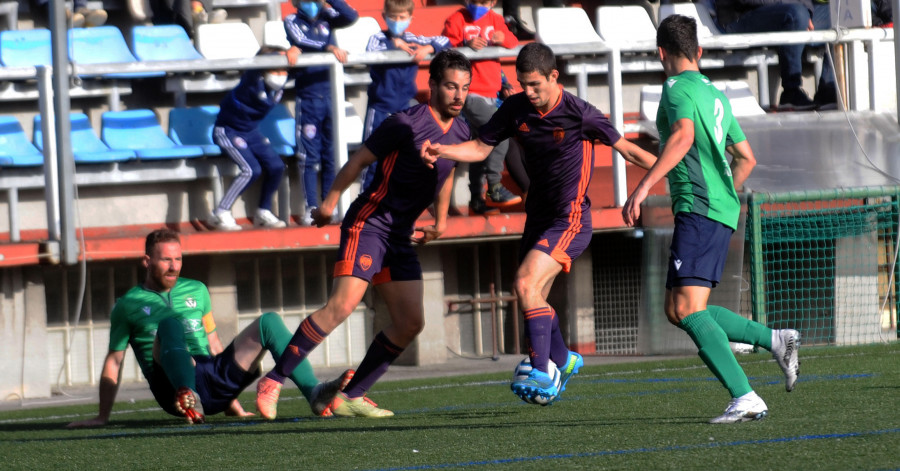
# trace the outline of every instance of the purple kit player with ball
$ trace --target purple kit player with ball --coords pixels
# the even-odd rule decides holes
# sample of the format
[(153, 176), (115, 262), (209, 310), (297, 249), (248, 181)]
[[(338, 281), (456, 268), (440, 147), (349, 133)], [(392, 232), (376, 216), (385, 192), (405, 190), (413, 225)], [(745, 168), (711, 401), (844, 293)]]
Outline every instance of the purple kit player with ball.
[[(588, 103), (563, 90), (557, 82), (559, 75), (552, 50), (544, 44), (532, 43), (522, 48), (516, 60), (517, 78), (524, 91), (508, 98), (487, 123), (480, 128), (477, 139), (458, 145), (436, 143), (423, 147), (422, 158), (427, 163), (439, 165), (444, 161), (475, 162), (485, 159), (496, 145), (510, 137), (518, 139), (524, 154), (524, 160), (531, 183), (525, 209), (527, 217), (520, 248), (520, 261), (514, 288), (524, 316), (530, 356), (533, 367), (528, 376), (512, 383), (512, 391), (526, 402), (541, 403), (534, 398), (555, 398), (564, 390), (567, 382), (584, 363), (580, 354), (568, 350), (560, 331), (558, 316), (546, 299), (555, 278), (561, 271), (569, 271), (572, 261), (580, 255), (590, 243), (592, 228), (589, 199), (587, 193), (593, 169), (593, 141), (597, 140), (617, 150), (626, 160), (647, 169), (655, 162), (655, 157), (622, 137), (601, 112)], [(558, 387), (548, 372), (549, 359), (559, 366), (561, 380)]]
[[(431, 94), (429, 102), (391, 115), (373, 133), (340, 171), (321, 206), (312, 215), (318, 227), (327, 224), (341, 194), (372, 162), (377, 162), (373, 181), (350, 206), (343, 220), (338, 260), (335, 267), (333, 290), (325, 306), (312, 314), (301, 323), (281, 358), (267, 375), (259, 381), (257, 389), (257, 407), (264, 417), (271, 419), (276, 416), (278, 397), (284, 380), (324, 338), (346, 319), (361, 301), (370, 283), (376, 286), (388, 306), (391, 323), (376, 335), (353, 378), (331, 403), (333, 413), (338, 416), (387, 417), (394, 415), (391, 411), (379, 408), (365, 394), (424, 327), (424, 318), (422, 270), (411, 242), (423, 244), (439, 237), (446, 226), (455, 162), (443, 161), (431, 166), (422, 162), (419, 150), (430, 142), (453, 144), (471, 139), (468, 125), (458, 117), (466, 98), (471, 80), (471, 63), (460, 52), (449, 49), (438, 53), (431, 62), (429, 83)], [(434, 225), (415, 228), (415, 221), (433, 201), (436, 208)]]

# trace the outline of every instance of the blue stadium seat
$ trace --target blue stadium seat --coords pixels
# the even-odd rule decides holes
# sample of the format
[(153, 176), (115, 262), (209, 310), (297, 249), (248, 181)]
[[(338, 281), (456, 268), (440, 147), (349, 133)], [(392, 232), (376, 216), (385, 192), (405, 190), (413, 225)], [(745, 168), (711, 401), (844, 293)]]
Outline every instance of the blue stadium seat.
[[(132, 160), (136, 158), (135, 152), (130, 150), (111, 150), (95, 133), (86, 115), (82, 113), (70, 113), (71, 130), (70, 139), (73, 156), (76, 163), (108, 163)], [(34, 122), (33, 142), (38, 149), (43, 151), (42, 119), (40, 115), (35, 115)]]
[(135, 57), (142, 61), (179, 60), (188, 60), (203, 59), (202, 55), (195, 49), (191, 40), (180, 25), (171, 25), (143, 26), (136, 26), (132, 28), (132, 46)]
[[(131, 53), (119, 29), (113, 26), (102, 26), (87, 28), (73, 28), (68, 31), (69, 45), (69, 59), (77, 64), (133, 63), (138, 61)], [(107, 74), (103, 77), (112, 78), (135, 78), (164, 76), (166, 72), (139, 72)]]
[(186, 108), (172, 108), (169, 113), (169, 136), (176, 144), (199, 146), (203, 148), (204, 154), (210, 156), (221, 155), (221, 148), (212, 140), (212, 132), (219, 108), (215, 105)]
[(269, 139), (273, 149), (278, 154), (282, 156), (292, 156), (295, 154), (296, 142), (295, 119), (291, 114), (288, 108), (284, 103), (280, 103), (260, 122), (260, 131)]
[(198, 146), (177, 145), (166, 134), (159, 123), (153, 111), (148, 109), (137, 109), (122, 111), (111, 111), (103, 113), (101, 123), (101, 136), (104, 142), (113, 150), (133, 150), (140, 160), (156, 160), (198, 157), (203, 155), (203, 149)]
[(12, 116), (0, 116), (0, 165), (9, 166), (37, 166), (43, 164), (43, 155), (31, 142), (26, 135), (18, 119)]
[(19, 67), (45, 65), (51, 65), (51, 34), (49, 30), (41, 28), (30, 30), (9, 30), (0, 32), (0, 62), (9, 67)]

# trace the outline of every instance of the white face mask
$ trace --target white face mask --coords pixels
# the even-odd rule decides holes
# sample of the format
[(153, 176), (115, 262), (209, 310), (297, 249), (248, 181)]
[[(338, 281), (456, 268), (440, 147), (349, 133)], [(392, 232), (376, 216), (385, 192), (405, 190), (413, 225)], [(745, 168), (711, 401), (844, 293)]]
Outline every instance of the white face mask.
[(275, 74), (267, 71), (264, 75), (264, 79), (266, 86), (272, 90), (279, 90), (284, 87), (286, 83), (288, 78), (286, 74)]

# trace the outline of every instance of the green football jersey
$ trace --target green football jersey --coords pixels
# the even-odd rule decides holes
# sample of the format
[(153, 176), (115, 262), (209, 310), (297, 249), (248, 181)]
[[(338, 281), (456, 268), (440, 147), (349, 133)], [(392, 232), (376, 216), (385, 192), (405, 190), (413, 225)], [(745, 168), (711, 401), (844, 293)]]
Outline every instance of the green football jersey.
[(691, 212), (702, 215), (736, 229), (740, 213), (740, 203), (735, 189), (729, 162), (725, 150), (726, 146), (747, 140), (733, 115), (731, 106), (725, 95), (715, 87), (707, 77), (696, 71), (686, 71), (678, 75), (668, 78), (664, 84), (656, 123), (660, 136), (660, 153), (664, 147), (671, 133), (671, 125), (680, 119), (689, 118), (694, 124), (694, 143), (683, 159), (667, 175), (674, 213)]
[[(191, 355), (210, 355), (207, 331), (215, 329), (211, 319), (204, 319), (204, 315), (211, 312), (211, 304), (208, 290), (202, 282), (180, 277), (170, 292), (162, 293), (147, 289), (140, 285), (131, 289), (117, 301), (110, 316), (111, 325), (109, 347), (110, 351), (122, 351), (131, 345), (145, 377), (149, 379), (153, 363), (152, 350), (159, 322), (172, 316), (180, 319), (183, 325), (186, 344)], [(210, 326), (205, 328), (204, 321), (209, 322)]]

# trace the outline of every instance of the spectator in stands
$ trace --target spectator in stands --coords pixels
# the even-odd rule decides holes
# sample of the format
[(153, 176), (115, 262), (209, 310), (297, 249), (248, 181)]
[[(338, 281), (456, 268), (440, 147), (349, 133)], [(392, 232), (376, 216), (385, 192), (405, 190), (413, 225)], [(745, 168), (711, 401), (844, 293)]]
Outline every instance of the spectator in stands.
[[(476, 51), (489, 46), (496, 46), (512, 49), (518, 45), (518, 40), (508, 29), (502, 16), (491, 10), (495, 4), (496, 0), (468, 0), (467, 5), (450, 15), (445, 22), (443, 33), (454, 47), (467, 46)], [(497, 208), (511, 206), (522, 202), (521, 197), (512, 193), (501, 184), (501, 174), (508, 144), (505, 140), (495, 147), (486, 160), (469, 164), (469, 179), (471, 196), (469, 205), (470, 213), (481, 214), (497, 212)], [(473, 61), (472, 82), (463, 112), (465, 117), (474, 129), (488, 121), (497, 109), (497, 98), (502, 89), (501, 64), (497, 58)], [(485, 178), (487, 182), (487, 198), (483, 197)]]
[[(262, 175), (263, 179), (258, 205), (253, 216), (253, 226), (269, 228), (284, 228), (287, 224), (271, 213), (272, 199), (281, 182), (285, 167), (281, 157), (274, 152), (268, 140), (259, 129), (259, 123), (281, 101), (284, 86), (287, 80), (287, 69), (261, 71), (252, 69), (244, 72), (240, 82), (220, 103), (220, 109), (213, 130), (213, 140), (237, 165), (240, 172), (208, 219), (209, 225), (217, 229), (228, 231), (236, 231), (241, 229), (234, 219), (231, 209), (237, 198), (256, 180)], [(262, 54), (279, 54), (284, 55), (284, 51), (263, 50)]]
[[(70, 27), (75, 28), (100, 26), (106, 23), (108, 16), (107, 12), (102, 9), (89, 9), (87, 0), (73, 0), (73, 10), (66, 9), (67, 19)], [(30, 6), (32, 13), (38, 15), (42, 21), (46, 21), (48, 14), (49, 0), (30, 0)]]
[[(417, 92), (416, 79), (420, 63), (430, 54), (434, 54), (450, 47), (450, 41), (444, 36), (431, 37), (416, 35), (408, 31), (413, 16), (414, 0), (385, 0), (383, 16), (388, 28), (371, 36), (366, 51), (378, 51), (401, 50), (412, 56), (412, 62), (404, 63), (374, 64), (370, 66), (371, 82), (367, 89), (367, 107), (363, 140), (367, 139), (388, 115), (410, 108)], [(374, 177), (376, 162), (364, 171), (362, 189), (366, 189)]]
[(663, 89), (656, 121), (660, 137), (660, 156), (629, 197), (622, 209), (623, 220), (629, 227), (638, 224), (642, 204), (655, 184), (665, 176), (668, 180), (675, 220), (669, 258), (664, 309), (669, 322), (686, 332), (698, 348), (698, 355), (729, 392), (732, 398), (724, 413), (709, 422), (714, 424), (735, 423), (763, 419), (768, 412), (765, 402), (754, 392), (730, 347), (729, 341), (747, 343), (770, 350), (784, 373), (786, 391), (792, 391), (799, 374), (799, 333), (792, 329), (774, 330), (722, 307), (708, 304), (710, 294), (721, 278), (732, 235), (739, 223), (741, 205), (738, 192), (756, 164), (752, 149), (733, 114), (728, 99), (699, 71), (698, 64), (702, 51), (698, 44), (696, 20), (680, 15), (672, 15), (661, 21), (657, 33), (658, 55), (667, 77)]
[[(718, 25), (726, 33), (749, 33), (783, 31), (803, 31), (830, 28), (829, 4), (809, 0), (715, 0), (715, 7)], [(802, 81), (802, 56), (805, 45), (784, 45), (778, 48), (779, 65), (783, 90), (777, 107), (781, 110), (791, 110), (832, 109), (836, 107), (836, 88), (834, 72), (831, 61), (825, 59), (815, 98), (811, 99), (801, 87)]]
[[(276, 360), (281, 357), (292, 335), (277, 313), (264, 313), (238, 334), (228, 348), (223, 348), (212, 313), (209, 291), (202, 282), (179, 277), (182, 265), (182, 247), (179, 235), (168, 229), (159, 229), (147, 235), (142, 263), (147, 275), (142, 284), (131, 289), (117, 301), (110, 316), (109, 351), (103, 364), (99, 388), (99, 413), (95, 418), (69, 423), (68, 428), (100, 426), (108, 423), (118, 390), (126, 349), (130, 344), (151, 392), (162, 409), (172, 415), (186, 418), (190, 424), (204, 423), (206, 415), (224, 412), (228, 415), (249, 416), (237, 400), (238, 395), (260, 375), (259, 363), (268, 350)], [(337, 379), (327, 383), (319, 383), (308, 362), (303, 362), (290, 376), (309, 402), (314, 413), (319, 416), (332, 416), (328, 404), (352, 376), (352, 370), (347, 370)]]
[[(335, 176), (335, 164), (333, 156), (331, 88), (329, 66), (316, 66), (295, 69), (294, 74), (296, 81), (296, 105), (295, 112), (299, 159), (303, 164), (303, 174), (306, 208), (301, 220), (302, 225), (313, 225), (312, 212), (319, 204), (319, 198), (324, 199), (332, 184)], [(298, 10), (284, 19), (285, 30), (291, 47), (288, 51), (288, 63), (293, 66), (302, 52), (331, 52), (343, 64), (347, 59), (347, 51), (336, 47), (333, 29), (352, 25), (358, 19), (358, 12), (343, 0), (330, 0), (327, 5), (322, 1), (291, 0)]]
[(177, 24), (183, 27), (189, 36), (193, 38), (196, 31), (196, 26), (208, 23), (214, 24), (224, 22), (227, 17), (227, 12), (223, 9), (212, 9), (211, 0), (149, 0), (152, 13), (152, 24)]

